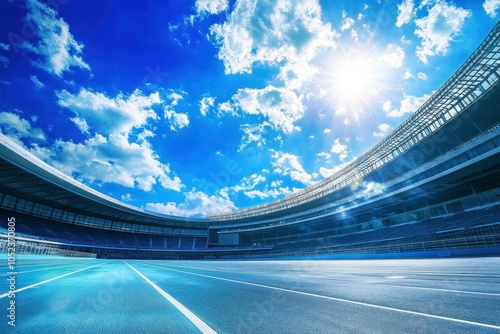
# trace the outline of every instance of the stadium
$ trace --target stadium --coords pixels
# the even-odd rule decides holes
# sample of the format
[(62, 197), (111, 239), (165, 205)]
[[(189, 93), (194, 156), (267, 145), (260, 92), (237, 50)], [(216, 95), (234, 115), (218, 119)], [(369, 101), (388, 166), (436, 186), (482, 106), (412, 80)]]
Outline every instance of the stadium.
[(19, 333), (58, 332), (227, 333), (288, 332), (498, 332), (500, 328), (498, 313), (500, 289), (500, 221), (500, 28), (498, 24), (480, 46), (444, 85), (408, 119), (380, 142), (330, 177), (282, 199), (241, 210), (199, 218), (185, 218), (154, 213), (123, 203), (89, 188), (38, 159), (4, 135), (0, 135), (0, 212), (2, 253), (8, 253), (15, 238), (16, 255), (54, 256), (35, 261), (25, 260), (9, 272), (6, 262), (2, 264), (4, 281), (15, 276), (15, 287), (0, 296), (4, 302), (15, 293)]

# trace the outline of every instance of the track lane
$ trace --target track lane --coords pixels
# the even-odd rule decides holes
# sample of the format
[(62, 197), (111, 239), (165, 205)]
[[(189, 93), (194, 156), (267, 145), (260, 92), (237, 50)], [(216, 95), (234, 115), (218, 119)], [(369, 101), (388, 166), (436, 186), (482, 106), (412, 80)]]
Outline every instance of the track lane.
[[(418, 289), (409, 293), (409, 287), (371, 285), (367, 287), (361, 282), (353, 280), (348, 284), (340, 284), (335, 281), (335, 286), (315, 281), (310, 274), (308, 279), (295, 281), (290, 274), (285, 279), (272, 276), (267, 277), (261, 273), (253, 276), (248, 274), (228, 274), (227, 272), (211, 275), (203, 271), (194, 272), (191, 263), (187, 266), (192, 269), (181, 271), (177, 262), (151, 262), (142, 262), (142, 265), (150, 265), (156, 263), (155, 267), (165, 267), (172, 263), (175, 267), (167, 269), (172, 272), (180, 274), (179, 280), (186, 281), (186, 275), (195, 276), (201, 279), (198, 284), (202, 286), (207, 284), (204, 279), (213, 279), (225, 281), (229, 283), (242, 284), (257, 286), (261, 285), (272, 288), (282, 288), (300, 293), (322, 296), (326, 298), (336, 298), (340, 301), (369, 304), (379, 308), (396, 309), (400, 312), (420, 314), (421, 316), (439, 318), (445, 320), (466, 323), (477, 323), (476, 326), (500, 330), (500, 325), (497, 315), (497, 310), (499, 299), (498, 294), (474, 295), (459, 293), (448, 290)], [(274, 263), (270, 271), (279, 270)], [(241, 299), (245, 298), (245, 294), (240, 294)], [(219, 286), (211, 288), (217, 290)], [(244, 272), (244, 268), (239, 269)]]
[(177, 309), (167, 302), (138, 275), (120, 261), (108, 261), (99, 264), (80, 272), (65, 276), (46, 284), (40, 285), (16, 294), (17, 315), (16, 328), (9, 327), (4, 320), (0, 325), (0, 333), (6, 333), (12, 332), (40, 334), (53, 333), (199, 333), (196, 327), (189, 322)]
[[(180, 303), (215, 331), (221, 333), (416, 333), (466, 333), (470, 332), (499, 333), (498, 312), (500, 288), (496, 285), (488, 286), (487, 282), (499, 275), (498, 259), (485, 259), (462, 259), (458, 261), (408, 261), (400, 260), (388, 262), (367, 261), (128, 261), (144, 278), (120, 260), (107, 262), (99, 260), (78, 262), (75, 266), (61, 267), (60, 261), (53, 267), (23, 266), (27, 272), (20, 276), (35, 283), (43, 281), (43, 277), (54, 278), (83, 268), (90, 263), (103, 264), (18, 292), (18, 333), (119, 333), (130, 332), (153, 333), (203, 333), (159, 291), (154, 285)], [(0, 323), (0, 333), (14, 332)], [(2, 298), (0, 305), (9, 299)], [(461, 271), (468, 275), (460, 276)]]

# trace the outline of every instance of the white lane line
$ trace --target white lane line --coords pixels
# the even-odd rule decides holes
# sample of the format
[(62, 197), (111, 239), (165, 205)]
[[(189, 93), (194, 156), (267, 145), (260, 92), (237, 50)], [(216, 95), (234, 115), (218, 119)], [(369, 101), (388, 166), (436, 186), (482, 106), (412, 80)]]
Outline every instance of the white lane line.
[(419, 312), (400, 309), (367, 303), (322, 295), (300, 291), (254, 283), (229, 279), (213, 276), (183, 271), (164, 267), (147, 264), (143, 264), (149, 266), (182, 273), (219, 280), (259, 287), (308, 296), (331, 300), (342, 302), (374, 308), (421, 316), (438, 319), (461, 323), (495, 329), (500, 329), (500, 326), (454, 318), (430, 314)]
[(467, 294), (484, 295), (493, 296), (500, 296), (500, 294), (498, 293), (483, 292), (471, 291), (459, 290), (447, 289), (435, 288), (423, 287), (411, 286), (399, 285), (383, 283), (372, 283), (382, 285), (393, 287), (399, 287), (404, 288), (415, 289), (426, 290), (444, 292), (458, 293)]
[[(35, 272), (48, 270), (57, 269), (70, 266), (74, 266), (77, 264), (68, 264), (70, 265), (65, 265), (52, 267), (48, 268), (37, 269), (26, 271), (20, 271), (16, 273), (18, 274), (22, 274)], [(9, 276), (9, 274), (2, 274), (0, 277), (5, 276)]]
[[(474, 291), (458, 290), (438, 288), (412, 286), (393, 284), (381, 282), (364, 282), (364, 284), (369, 284), (386, 286), (391, 287), (398, 287), (410, 289), (426, 290), (444, 292), (458, 293), (478, 295), (500, 296), (500, 293), (488, 292), (480, 292)], [(186, 266), (174, 265), (168, 264), (169, 267), (174, 267), (186, 269), (195, 269), (211, 271), (218, 271), (208, 268), (207, 269), (198, 267)], [(251, 275), (251, 273), (247, 273), (239, 271), (221, 270), (221, 272), (227, 273), (231, 273), (246, 274)], [(338, 282), (352, 283), (352, 280), (344, 279), (329, 279), (333, 281)], [(264, 276), (281, 276), (278, 274), (271, 274), (265, 273)]]
[[(38, 283), (33, 284), (29, 286), (14, 290), (14, 291), (6, 293), (0, 295), (0, 299), (4, 298), (10, 294), (8, 293), (16, 293), (35, 287), (55, 280), (80, 272), (81, 272), (101, 265), (105, 263), (99, 263), (99, 264), (85, 268), (75, 271), (58, 276)], [(107, 263), (109, 262), (104, 262)]]
[(174, 306), (186, 317), (203, 333), (214, 334), (218, 333), (213, 329), (201, 319), (170, 295), (149, 279), (129, 264), (124, 261), (123, 262), (133, 270), (156, 290), (166, 299)]
[[(44, 260), (40, 259), (29, 259), (20, 257), (18, 257), (23, 255), (19, 255), (16, 259), (18, 265), (29, 266), (42, 266), (58, 264), (79, 262), (86, 262), (93, 261), (96, 259), (94, 258), (69, 258)], [(0, 257), (0, 260), (4, 259), (5, 261), (8, 258), (4, 257)], [(6, 254), (5, 252), (4, 255)]]
[(450, 276), (468, 277), (476, 278), (474, 277), (491, 278), (498, 279), (500, 276), (499, 274), (489, 274), (469, 273), (450, 273), (430, 272), (415, 272), (410, 275), (420, 276), (424, 275), (425, 276)]

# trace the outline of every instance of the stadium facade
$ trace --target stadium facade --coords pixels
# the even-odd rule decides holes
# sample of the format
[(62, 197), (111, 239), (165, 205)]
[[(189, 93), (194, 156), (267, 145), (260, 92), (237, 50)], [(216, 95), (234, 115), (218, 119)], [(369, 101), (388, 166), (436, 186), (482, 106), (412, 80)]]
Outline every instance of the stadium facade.
[(74, 180), (41, 161), (3, 135), (0, 135), (0, 249), (5, 252), (7, 243), (7, 217), (15, 217), (18, 252), (120, 258), (195, 258), (315, 255), (370, 254), (430, 254), (500, 254), (500, 23), (493, 30), (456, 73), (398, 128), (367, 152), (326, 179), (280, 200), (245, 209), (198, 219), (169, 216), (145, 211), (110, 198)]

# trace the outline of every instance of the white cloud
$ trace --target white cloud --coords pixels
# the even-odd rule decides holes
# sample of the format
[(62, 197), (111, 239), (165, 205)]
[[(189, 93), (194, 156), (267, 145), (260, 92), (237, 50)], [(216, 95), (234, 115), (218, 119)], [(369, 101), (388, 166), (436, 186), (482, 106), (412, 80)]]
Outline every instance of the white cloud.
[(321, 152), (315, 155), (321, 157), (322, 157), (326, 159), (329, 159), (331, 156), (331, 154), (326, 152)]
[(128, 193), (121, 196), (121, 201), (126, 202), (132, 202), (133, 198), (132, 200), (132, 197), (130, 193)]
[(319, 172), (320, 175), (324, 178), (330, 177), (331, 176), (341, 169), (347, 165), (347, 163), (343, 163), (341, 164), (336, 166), (330, 169), (324, 167), (320, 167)]
[(419, 108), (430, 98), (432, 94), (424, 94), (423, 96), (419, 97), (414, 96), (410, 95), (405, 95), (403, 99), (400, 104), (400, 109), (392, 109), (392, 103), (388, 104), (386, 108), (383, 108), (383, 110), (387, 115), (389, 117), (400, 117), (406, 114), (410, 114), (414, 112)]
[(244, 177), (240, 180), (239, 184), (234, 186), (230, 188), (227, 189), (232, 192), (236, 192), (247, 191), (255, 189), (256, 186), (266, 181), (266, 177), (265, 176), (254, 173), (248, 177)]
[(272, 181), (270, 185), (273, 187), (278, 187), (282, 185), (283, 184), (283, 180), (276, 180)]
[(36, 89), (40, 89), (44, 87), (45, 85), (38, 79), (36, 75), (31, 75), (30, 77), (31, 81), (35, 84)]
[(409, 78), (413, 78), (413, 76), (411, 72), (409, 72), (411, 71), (407, 69), (404, 74), (403, 77), (404, 80), (411, 79)]
[(428, 80), (428, 78), (427, 74), (426, 74), (422, 72), (418, 72), (417, 74), (417, 78), (424, 81)]
[(342, 16), (343, 20), (342, 21), (341, 30), (344, 31), (350, 28), (355, 22), (355, 20), (347, 16), (347, 13), (344, 11), (343, 10)]
[(389, 124), (383, 123), (378, 126), (378, 128), (379, 130), (386, 133), (387, 132), (391, 129), (391, 126)]
[(223, 25), (215, 24), (210, 30), (212, 35), (215, 36), (217, 44), (221, 46), (217, 57), (224, 63), (226, 74), (247, 73), (251, 73), (251, 69), (254, 62), (258, 60), (257, 56), (252, 52), (253, 48), (253, 41), (250, 32), (243, 27), (237, 25), (239, 24), (235, 22), (233, 23), (224, 23)]
[[(84, 142), (77, 143), (60, 139), (55, 142), (51, 150), (35, 150), (35, 152), (50, 164), (69, 175), (72, 175), (81, 181), (99, 184), (104, 183), (113, 183), (149, 191), (156, 185), (166, 189), (180, 191), (183, 185), (179, 177), (172, 173), (168, 164), (161, 162), (147, 139), (155, 135), (147, 128), (149, 120), (155, 120), (159, 118), (152, 107), (162, 103), (158, 92), (145, 95), (138, 89), (128, 96), (122, 93), (113, 98), (108, 97), (101, 93), (92, 92), (82, 88), (78, 94), (72, 94), (64, 90), (56, 93), (60, 105), (72, 111), (76, 115), (71, 119), (83, 134), (90, 135)], [(130, 135), (133, 131), (135, 138), (135, 142), (130, 142)], [(169, 96), (175, 100), (177, 96), (173, 93)]]
[(400, 39), (401, 43), (404, 44), (410, 44), (411, 42), (411, 40), (407, 39), (406, 36), (403, 35)]
[(331, 153), (337, 154), (339, 157), (340, 161), (344, 161), (346, 159), (348, 155), (347, 150), (347, 146), (343, 144), (341, 144), (339, 138), (336, 138), (333, 145), (331, 149)]
[(210, 33), (219, 49), (218, 57), (224, 64), (226, 74), (251, 73), (254, 62), (274, 66), (284, 67), (280, 76), (281, 80), (297, 79), (292, 85), (296, 86), (311, 77), (311, 72), (318, 71), (309, 64), (319, 50), (334, 46), (334, 39), (338, 36), (336, 32), (332, 30), (330, 24), (324, 24), (321, 20), (321, 8), (317, 0), (303, 1), (299, 0), (281, 1), (264, 1), (242, 0), (237, 2), (227, 21), (221, 24), (215, 24), (210, 27)]
[(356, 30), (352, 29), (350, 35), (352, 39), (356, 42), (358, 41), (358, 35)]
[(416, 56), (424, 63), (428, 63), (428, 57), (446, 53), (450, 44), (456, 36), (460, 33), (466, 18), (470, 17), (472, 14), (470, 10), (464, 9), (448, 3), (444, 1), (438, 1), (434, 6), (429, 9), (428, 16), (415, 20), (416, 28), (415, 33), (421, 40), (421, 45), (417, 47)]
[(71, 119), (74, 121), (80, 119), (84, 119), (88, 126), (87, 130), (92, 129), (100, 134), (123, 133), (128, 134), (132, 129), (141, 127), (147, 123), (148, 119), (159, 119), (152, 107), (161, 102), (158, 91), (147, 96), (138, 89), (128, 96), (121, 93), (114, 98), (108, 97), (102, 93), (95, 93), (84, 88), (82, 88), (77, 95), (72, 94), (65, 90), (56, 93), (59, 105), (72, 111), (77, 117)]
[(27, 7), (28, 11), (27, 18), (27, 22), (35, 27), (39, 40), (37, 44), (26, 42), (20, 45), (23, 48), (41, 57), (31, 62), (33, 65), (42, 69), (51, 74), (61, 77), (63, 73), (73, 67), (90, 70), (90, 66), (84, 61), (81, 56), (84, 45), (76, 41), (69, 30), (69, 26), (62, 18), (58, 18), (57, 12), (46, 5), (35, 0), (27, 0)]
[(240, 145), (238, 151), (242, 151), (244, 149), (249, 145), (254, 142), (255, 142), (258, 148), (266, 144), (266, 141), (264, 137), (265, 131), (265, 127), (271, 125), (267, 122), (263, 122), (265, 123), (253, 125), (249, 124), (244, 124), (240, 126), (240, 128), (244, 134)]
[[(9, 59), (5, 56), (0, 54), (0, 64), (4, 66), (5, 68), (8, 65), (9, 61)], [(0, 42), (0, 50), (7, 51), (9, 51), (10, 47), (10, 45), (6, 44)]]
[(189, 192), (185, 193), (185, 199), (183, 203), (179, 203), (169, 202), (165, 204), (161, 203), (150, 203), (146, 204), (145, 209), (151, 211), (169, 215), (193, 217), (192, 216), (204, 216), (228, 212), (237, 209), (234, 203), (227, 197), (221, 194), (220, 196), (215, 195), (209, 196), (203, 192), (193, 189)]
[(320, 167), (319, 171), (320, 175), (324, 178), (326, 178), (334, 174), (336, 170), (335, 168), (331, 169), (326, 168), (324, 167)]
[(170, 90), (170, 93), (167, 97), (168, 100), (170, 100), (170, 104), (167, 104), (164, 108), (164, 115), (165, 119), (169, 122), (171, 131), (177, 131), (177, 130), (188, 126), (190, 122), (187, 113), (178, 113), (173, 109), (179, 105), (179, 101), (183, 100), (183, 96), (186, 92), (178, 90)]
[(228, 7), (228, 0), (197, 0), (195, 4), (198, 15), (202, 13), (206, 12), (210, 14), (217, 14), (221, 12), (226, 10)]
[(0, 64), (4, 66), (5, 68), (8, 65), (9, 61), (9, 60), (6, 56), (0, 55)]
[(215, 97), (205, 96), (200, 101), (200, 112), (204, 117), (208, 113), (209, 109), (213, 107), (215, 102)]
[(172, 101), (171, 104), (173, 106), (177, 106), (180, 100), (181, 101), (183, 98), (183, 94), (185, 94), (185, 92), (180, 90), (169, 90), (170, 93), (168, 94), (167, 98)]
[(300, 88), (303, 84), (305, 82), (309, 81), (315, 74), (319, 72), (318, 68), (311, 65), (307, 59), (303, 58), (299, 58), (288, 61), (285, 65), (281, 66), (280, 71), (278, 75), (278, 79), (282, 80), (285, 84), (286, 88), (295, 90)]
[[(183, 19), (184, 26), (193, 26), (195, 21), (195, 15), (190, 15), (188, 16), (184, 16)], [(186, 37), (188, 40), (188, 44), (190, 44), (190, 40), (189, 36), (183, 36)]]
[(150, 191), (154, 185), (158, 184), (165, 189), (180, 191), (183, 186), (179, 176), (168, 177), (171, 172), (169, 166), (158, 161), (156, 155), (147, 141), (143, 140), (139, 143), (130, 143), (125, 135), (116, 133), (107, 137), (97, 134), (81, 143), (57, 139), (49, 151), (35, 149), (31, 151), (57, 169), (83, 182), (99, 183), (113, 183), (132, 188), (136, 187), (145, 191)]
[(283, 176), (289, 176), (293, 180), (298, 181), (306, 185), (312, 184), (312, 176), (305, 171), (297, 156), (291, 154), (278, 151), (273, 154), (272, 159), (273, 157), (272, 165), (274, 168), (273, 172)]
[(385, 63), (388, 67), (398, 68), (402, 66), (405, 55), (405, 53), (402, 47), (393, 44), (389, 44), (386, 48), (383, 55), (380, 58), (381, 61)]
[(28, 120), (21, 118), (18, 114), (10, 112), (0, 112), (0, 130), (4, 135), (8, 136), (22, 146), (24, 146), (22, 143), (21, 138), (39, 140), (44, 141), (46, 140), (46, 136), (42, 129), (34, 127), (31, 124)]
[(170, 32), (173, 32), (179, 28), (180, 24), (173, 24), (169, 22), (168, 24), (168, 28)]
[(230, 114), (234, 116), (238, 116), (237, 112), (234, 109), (233, 105), (228, 101), (221, 103), (218, 106), (218, 113), (217, 113), (219, 117), (225, 114)]
[(412, 0), (403, 0), (403, 2), (399, 5), (398, 6), (398, 14), (397, 18), (396, 25), (399, 29), (402, 25), (409, 23), (414, 15), (414, 1)]
[(70, 118), (70, 119), (78, 128), (81, 132), (81, 133), (85, 134), (90, 135), (90, 128), (88, 124), (84, 118), (78, 117), (72, 117), (74, 118)]
[(341, 116), (346, 115), (347, 111), (347, 110), (344, 106), (340, 105), (337, 105), (335, 108), (335, 113), (334, 111), (335, 116)]
[(327, 134), (331, 132), (331, 129), (327, 128), (325, 128), (323, 132), (325, 133), (323, 134)]
[(190, 122), (189, 119), (188, 115), (185, 113), (176, 113), (175, 111), (171, 110), (166, 107), (165, 110), (165, 117), (169, 120), (170, 124), (170, 129), (173, 131), (177, 131), (177, 130), (188, 126)]
[(373, 136), (378, 137), (384, 137), (392, 127), (388, 124), (386, 123), (382, 123), (378, 125), (379, 132), (375, 132), (374, 131)]
[(483, 7), (487, 15), (488, 15), (493, 18), (495, 18), (497, 14), (497, 11), (500, 7), (500, 0), (485, 0), (483, 4)]
[(255, 173), (248, 177), (249, 178), (244, 177), (243, 179), (245, 179), (249, 184), (251, 188), (255, 188), (255, 186), (261, 183), (266, 181), (266, 178), (262, 175), (260, 175)]
[(387, 113), (391, 111), (392, 107), (392, 102), (390, 100), (386, 100), (382, 102), (382, 110)]
[(287, 134), (300, 130), (298, 126), (294, 125), (294, 122), (302, 118), (304, 114), (305, 109), (300, 98), (291, 90), (284, 88), (277, 88), (271, 85), (263, 89), (255, 89), (247, 88), (239, 89), (233, 97), (236, 106), (240, 108), (243, 112), (254, 115), (262, 115), (266, 117), (275, 129), (281, 130)]
[[(270, 183), (266, 183), (266, 176), (257, 174), (253, 174), (249, 177), (243, 177), (239, 184), (232, 187), (226, 187), (221, 190), (221, 194), (226, 194), (226, 197), (229, 192), (237, 194), (241, 192), (242, 193), (249, 198), (253, 199), (256, 198), (264, 199), (269, 198), (276, 198), (288, 195), (297, 190), (296, 188), (282, 187), (283, 180), (275, 180)], [(263, 170), (263, 174), (269, 171)], [(260, 189), (256, 189), (258, 185)]]

